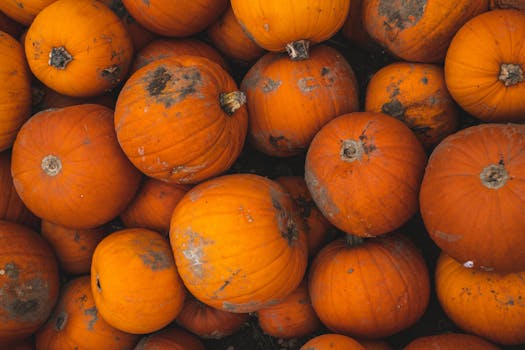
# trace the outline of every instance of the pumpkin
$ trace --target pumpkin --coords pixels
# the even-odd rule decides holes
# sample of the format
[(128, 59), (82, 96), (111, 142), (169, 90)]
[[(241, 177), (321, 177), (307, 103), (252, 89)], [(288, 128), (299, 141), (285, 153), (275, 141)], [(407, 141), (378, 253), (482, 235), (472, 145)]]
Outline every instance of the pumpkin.
[[(3, 12), (0, 9), (0, 31), (4, 32), (8, 34), (12, 37), (15, 38), (19, 38), (22, 33), (25, 29), (23, 25), (15, 21), (9, 17)], [(2, 6), (0, 3), (0, 7)]]
[(245, 313), (234, 313), (213, 308), (199, 301), (188, 293), (183, 308), (175, 320), (177, 324), (202, 338), (220, 339), (233, 334), (239, 330), (249, 319), (249, 314)]
[(156, 333), (143, 337), (133, 350), (205, 350), (204, 345), (200, 339), (194, 335), (182, 329), (174, 327), (168, 327)]
[(99, 314), (92, 295), (91, 288), (90, 276), (83, 276), (69, 280), (62, 288), (58, 302), (51, 316), (44, 325), (36, 332), (36, 350), (46, 350), (51, 349), (55, 350), (86, 349), (109, 350), (130, 350), (138, 340), (138, 336), (120, 331), (110, 326)]
[(258, 0), (254, 1), (236, 0), (230, 1), (235, 16), (247, 34), (251, 38), (260, 46), (267, 50), (277, 52), (287, 51), (292, 60), (300, 60), (308, 58), (308, 49), (310, 45), (322, 42), (332, 37), (343, 26), (350, 7), (350, 0), (304, 0), (299, 3), (285, 2), (278, 0)]
[(331, 333), (317, 336), (307, 341), (299, 350), (366, 350), (366, 348), (359, 344), (357, 341), (350, 337), (338, 334), (329, 334)]
[(365, 50), (376, 51), (381, 47), (370, 37), (363, 24), (363, 6), (364, 0), (351, 0), (349, 13), (341, 30), (342, 36), (358, 46), (359, 47)]
[(385, 340), (375, 339), (355, 339), (367, 350), (393, 350), (393, 349)]
[(159, 233), (147, 229), (137, 228), (130, 228), (117, 231), (107, 236), (98, 244), (93, 255), (91, 269), (91, 287), (94, 297), (95, 304), (102, 317), (108, 324), (127, 333), (140, 334), (150, 333), (161, 329), (173, 321), (181, 310), (184, 302), (185, 290), (178, 274), (169, 244)]
[(3, 151), (11, 147), (15, 139), (17, 133), (24, 122), (30, 117), (31, 109), (31, 93), (30, 74), (25, 59), (23, 48), (17, 41), (8, 34), (4, 32), (0, 32), (0, 59), (0, 109), (2, 112), (0, 115), (0, 151)]
[(525, 1), (523, 0), (490, 0), (489, 7), (492, 9), (503, 9), (512, 8), (520, 10), (525, 11)]
[(432, 149), (445, 137), (455, 132), (458, 126), (458, 112), (455, 104), (446, 87), (443, 70), (440, 66), (433, 64), (398, 62), (387, 65), (374, 74), (368, 84), (366, 93), (365, 106), (366, 111), (385, 113), (401, 120), (413, 131), (426, 149)]
[(313, 137), (322, 126), (339, 115), (359, 110), (358, 87), (354, 72), (346, 60), (337, 50), (325, 45), (318, 45), (312, 49), (308, 60), (298, 61), (290, 61), (286, 55), (278, 53), (268, 53), (256, 62), (245, 75), (241, 83), (241, 90), (246, 93), (249, 119), (249, 139), (254, 148), (270, 156), (285, 157), (300, 154), (307, 149)]
[(222, 310), (240, 313), (252, 312), (283, 299), (298, 286), (304, 275), (307, 263), (307, 242), (297, 208), (289, 194), (277, 183), (261, 176), (250, 174), (233, 174), (220, 176), (206, 181), (193, 187), (181, 200), (174, 210), (170, 226), (170, 240), (179, 273), (190, 293), (203, 303)]
[(241, 152), (247, 132), (247, 111), (244, 105), (245, 95), (237, 89), (235, 81), (222, 67), (206, 58), (186, 55), (156, 60), (134, 73), (126, 82), (118, 97), (115, 112), (115, 129), (121, 147), (133, 164), (147, 176), (171, 183), (188, 184), (199, 182), (222, 173), (230, 167)]
[(34, 19), (37, 14), (47, 6), (56, 1), (57, 0), (4, 0), (0, 2), (0, 10), (16, 21), (24, 25), (30, 25)]
[(122, 0), (123, 4), (134, 19), (147, 29), (162, 36), (177, 37), (187, 37), (201, 32), (215, 21), (227, 7), (228, 0), (206, 0), (178, 1), (175, 3), (171, 0), (158, 0), (154, 1), (132, 0)]
[(34, 84), (32, 88), (33, 97), (32, 104), (32, 109), (36, 112), (52, 108), (59, 108), (77, 105), (80, 104), (97, 104), (105, 106), (109, 108), (114, 109), (116, 97), (111, 94), (105, 94), (98, 96), (86, 98), (69, 96), (61, 94), (42, 84)]
[(100, 95), (116, 86), (126, 78), (133, 54), (132, 42), (126, 29), (118, 17), (106, 6), (99, 1), (85, 0), (58, 0), (41, 11), (32, 23), (27, 32), (25, 42), (25, 51), (30, 69), (39, 80), (52, 89), (62, 94), (77, 97), (88, 97)]
[(446, 83), (451, 95), (462, 108), (473, 116), (484, 121), (503, 122), (525, 120), (525, 102), (522, 97), (525, 92), (524, 72), (525, 68), (525, 50), (520, 43), (525, 40), (525, 13), (515, 10), (494, 10), (482, 14), (467, 22), (455, 35), (447, 52), (444, 68)]
[(29, 336), (39, 328), (49, 317), (57, 300), (59, 291), (59, 275), (55, 256), (46, 241), (34, 231), (21, 225), (5, 221), (0, 221), (0, 343), (20, 340)]
[(421, 188), (420, 197), (421, 214), (427, 231), (436, 244), (449, 255), (469, 267), (505, 272), (525, 270), (525, 182), (525, 154), (522, 150), (525, 146), (525, 127), (515, 124), (493, 124), (489, 123), (466, 128), (448, 137), (434, 149), (427, 166)]
[(442, 334), (427, 336), (422, 336), (415, 339), (402, 349), (405, 350), (426, 350), (430, 349), (451, 350), (463, 349), (466, 350), (499, 350), (500, 348), (481, 338), (470, 334), (452, 333)]
[(109, 108), (93, 104), (85, 104), (39, 112), (24, 124), (17, 136), (12, 152), (11, 172), (15, 189), (26, 206), (40, 218), (68, 228), (84, 229), (98, 227), (118, 216), (133, 198), (140, 184), (141, 175), (126, 158), (119, 147), (113, 127), (113, 112)]
[(299, 286), (284, 299), (280, 302), (263, 308), (256, 312), (258, 323), (262, 330), (268, 335), (279, 338), (293, 338), (306, 336), (320, 329), (321, 324), (311, 304), (306, 280), (303, 280)]
[(316, 134), (307, 152), (305, 164), (305, 180), (314, 201), (325, 217), (338, 228), (348, 233), (360, 236), (375, 236), (388, 233), (403, 225), (417, 212), (419, 187), (423, 176), (426, 158), (422, 145), (408, 127), (398, 120), (382, 113), (370, 112), (356, 112), (339, 116), (328, 123)]
[(212, 44), (222, 53), (242, 65), (249, 65), (263, 55), (266, 51), (254, 42), (245, 32), (237, 20), (230, 5), (218, 20), (207, 29), (207, 34)]
[[(443, 61), (448, 47), (454, 35), (465, 22), (483, 12), (488, 10), (488, 0), (460, 0), (452, 2), (447, 0), (363, 0), (363, 21), (365, 28), (371, 37), (391, 53), (405, 61), (429, 63), (439, 63)], [(477, 40), (475, 45), (480, 44)]]
[(120, 218), (126, 227), (141, 227), (150, 229), (168, 236), (171, 216), (175, 207), (182, 197), (190, 188), (183, 185), (171, 184), (150, 178), (146, 178), (140, 188), (136, 196), (124, 211), (120, 214)]
[(60, 269), (67, 274), (73, 275), (88, 274), (90, 271), (92, 255), (97, 245), (106, 234), (106, 228), (103, 226), (97, 228), (80, 230), (81, 229), (71, 229), (60, 226), (42, 219), (41, 226), (41, 234), (50, 244), (54, 251), (57, 257)]
[(31, 336), (22, 340), (13, 342), (5, 343), (0, 343), (0, 346), (4, 346), (6, 348), (10, 350), (35, 350), (34, 337)]
[(436, 293), (440, 304), (447, 315), (456, 325), (465, 331), (499, 344), (508, 345), (516, 345), (525, 343), (525, 272), (507, 273), (487, 272), (467, 268), (446, 254), (442, 254), (437, 261), (435, 276)]
[(309, 270), (308, 285), (312, 306), (323, 324), (332, 331), (361, 338), (380, 338), (390, 336), (415, 324), (423, 314), (429, 302), (430, 290), (429, 273), (422, 255), (412, 243), (400, 233), (363, 240), (354, 236), (338, 239), (325, 246), (315, 257)]

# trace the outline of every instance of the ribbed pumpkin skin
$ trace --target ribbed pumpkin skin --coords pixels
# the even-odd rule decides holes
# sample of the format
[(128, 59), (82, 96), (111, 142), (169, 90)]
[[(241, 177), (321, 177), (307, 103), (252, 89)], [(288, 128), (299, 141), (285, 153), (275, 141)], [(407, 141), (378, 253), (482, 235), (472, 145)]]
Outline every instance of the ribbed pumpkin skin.
[(50, 4), (57, 0), (4, 0), (0, 2), (0, 10), (16, 21), (25, 25), (29, 25), (40, 11)]
[(310, 267), (308, 285), (312, 305), (322, 323), (334, 332), (365, 338), (380, 338), (392, 335), (413, 325), (423, 314), (428, 304), (430, 295), (430, 285), (429, 274), (424, 259), (414, 245), (406, 238), (400, 235), (390, 235), (365, 240), (361, 245), (349, 246), (345, 239), (339, 239), (327, 245), (318, 253)]
[[(501, 122), (520, 121), (525, 120), (525, 102), (523, 98), (525, 91), (525, 47), (521, 44), (525, 39), (525, 13), (515, 10), (493, 10), (482, 14), (467, 22), (455, 35), (447, 52), (444, 68), (446, 83), (451, 95), (462, 108), (475, 117), (485, 121)], [(505, 68), (510, 71), (505, 72)]]
[(461, 264), (443, 253), (438, 260), (435, 277), (437, 297), (443, 309), (449, 318), (458, 326), (465, 331), (499, 344), (508, 345), (516, 345), (525, 343), (525, 272), (501, 274), (494, 272), (485, 272), (466, 268)]
[(200, 339), (194, 335), (182, 329), (172, 327), (168, 327), (156, 333), (147, 336), (141, 339), (134, 350), (205, 350), (204, 345)]
[(47, 319), (51, 313), (58, 297), (59, 289), (59, 277), (56, 259), (49, 245), (35, 232), (23, 226), (6, 221), (0, 221), (0, 344), (5, 342), (23, 339), (29, 336), (39, 328)]
[(448, 46), (454, 35), (462, 25), (470, 19), (483, 12), (488, 10), (488, 0), (460, 0), (456, 1), (440, 0), (363, 0), (363, 22), (365, 28), (372, 38), (396, 56), (406, 61), (414, 62), (433, 63), (442, 62), (445, 57)]
[(305, 150), (318, 130), (329, 121), (342, 114), (357, 111), (359, 106), (357, 82), (353, 70), (346, 60), (336, 49), (323, 45), (312, 48), (309, 60), (292, 61), (285, 54), (275, 53), (268, 53), (256, 62), (245, 75), (241, 83), (241, 90), (246, 93), (249, 119), (249, 139), (254, 147), (260, 151), (271, 156), (284, 157), (299, 154)]
[(367, 112), (354, 112), (337, 117), (324, 126), (315, 136), (308, 150), (305, 165), (305, 180), (309, 190), (317, 206), (328, 220), (340, 229), (348, 233), (360, 236), (374, 236), (388, 233), (398, 228), (417, 212), (419, 187), (423, 175), (426, 158), (422, 145), (408, 127), (399, 120), (381, 113)]
[(252, 1), (240, 0), (231, 0), (231, 5), (236, 18), (247, 33), (258, 45), (270, 51), (284, 51), (286, 44), (299, 40), (306, 39), (313, 43), (318, 43), (326, 40), (333, 36), (344, 24), (350, 5), (350, 0), (303, 0), (299, 3), (285, 2), (278, 0), (256, 0)]
[(508, 272), (525, 270), (525, 186), (525, 154), (522, 150), (525, 146), (525, 127), (517, 124), (483, 124), (462, 130), (448, 137), (434, 149), (427, 166), (421, 188), (420, 197), (421, 214), (427, 231), (436, 244), (448, 254), (459, 261), (477, 269), (482, 269)]
[(343, 335), (337, 334), (324, 334), (311, 339), (302, 346), (299, 350), (366, 350), (365, 348), (352, 338)]
[(455, 350), (459, 349), (466, 350), (500, 350), (500, 347), (494, 345), (480, 337), (469, 334), (451, 333), (443, 334), (427, 336), (417, 338), (408, 344), (403, 350), (428, 350), (432, 349), (447, 350)]
[(173, 183), (195, 183), (220, 174), (228, 169), (240, 154), (247, 132), (247, 111), (244, 104), (230, 115), (224, 111), (220, 101), (221, 94), (238, 91), (235, 81), (226, 71), (217, 64), (203, 57), (183, 55), (155, 61), (137, 71), (128, 79), (118, 97), (115, 112), (115, 128), (119, 142), (124, 152), (136, 167), (150, 177)]
[(302, 279), (307, 265), (307, 243), (299, 214), (291, 197), (282, 187), (273, 181), (258, 175), (246, 174), (223, 175), (204, 182), (191, 189), (176, 206), (172, 217), (170, 229), (170, 240), (179, 272), (189, 292), (202, 302), (219, 309), (241, 313), (252, 312), (282, 299), (296, 288)]
[(31, 93), (30, 72), (27, 65), (23, 48), (17, 41), (8, 34), (4, 32), (0, 32), (0, 73), (0, 151), (3, 151), (11, 147), (22, 124), (29, 118), (31, 111)]
[(69, 350), (74, 348), (79, 349), (116, 350), (131, 350), (138, 340), (138, 336), (120, 331), (112, 327), (104, 321), (99, 314), (94, 302), (91, 290), (90, 276), (81, 276), (68, 281), (63, 287), (57, 304), (53, 313), (44, 326), (40, 328), (36, 334), (36, 350)]
[(108, 222), (117, 216), (132, 199), (140, 183), (141, 175), (127, 159), (118, 145), (113, 126), (113, 113), (111, 109), (98, 105), (86, 104), (39, 112), (25, 123), (18, 134), (13, 147), (11, 168), (15, 189), (26, 206), (39, 217), (65, 227), (82, 229), (97, 227)]

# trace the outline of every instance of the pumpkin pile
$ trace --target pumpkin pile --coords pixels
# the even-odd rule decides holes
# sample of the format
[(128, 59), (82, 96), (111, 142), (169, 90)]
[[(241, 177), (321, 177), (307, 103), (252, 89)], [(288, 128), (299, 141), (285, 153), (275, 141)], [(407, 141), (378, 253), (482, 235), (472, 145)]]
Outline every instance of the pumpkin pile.
[(314, 0), (290, 1), (200, 0), (196, 1), (138, 0), (5, 0), (0, 2), (0, 277), (0, 349), (300, 349), (517, 349), (525, 346), (525, 34), (525, 1), (467, 0)]

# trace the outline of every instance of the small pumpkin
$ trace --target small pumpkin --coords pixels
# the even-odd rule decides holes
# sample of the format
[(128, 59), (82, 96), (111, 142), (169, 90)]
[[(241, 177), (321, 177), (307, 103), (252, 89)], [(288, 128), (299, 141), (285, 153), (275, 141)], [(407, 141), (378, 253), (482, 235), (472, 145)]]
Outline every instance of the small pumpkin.
[(36, 333), (36, 350), (69, 350), (74, 348), (81, 349), (114, 350), (131, 350), (138, 340), (138, 336), (120, 331), (109, 325), (99, 314), (92, 295), (91, 288), (90, 276), (83, 276), (69, 280), (62, 288), (58, 302), (51, 316), (44, 325)]
[(182, 329), (175, 327), (167, 327), (160, 331), (142, 338), (133, 350), (205, 350), (204, 344), (202, 342), (198, 337)]
[(30, 25), (38, 13), (56, 0), (4, 0), (0, 2), (0, 10), (16, 21), (24, 25)]
[(447, 52), (444, 69), (446, 83), (451, 95), (462, 108), (473, 116), (484, 121), (500, 122), (519, 121), (525, 120), (525, 102), (522, 97), (525, 92), (525, 51), (521, 44), (525, 39), (525, 13), (517, 10), (509, 9), (489, 11), (473, 18), (460, 28), (454, 37)]
[(494, 345), (480, 337), (471, 334), (453, 333), (446, 333), (435, 335), (418, 337), (405, 346), (402, 350), (426, 350), (430, 349), (451, 350), (463, 349), (466, 350), (501, 350), (498, 346)]
[(132, 60), (133, 48), (131, 39), (126, 29), (118, 17), (105, 5), (99, 1), (85, 0), (58, 0), (41, 11), (32, 23), (27, 32), (25, 40), (25, 52), (30, 69), (39, 80), (52, 89), (62, 94), (77, 97), (89, 97), (99, 95), (115, 87), (127, 77), (127, 73)]
[(354, 339), (350, 337), (339, 334), (332, 334), (330, 333), (317, 336), (307, 341), (299, 350), (366, 350), (366, 348), (361, 345)]
[(360, 236), (375, 236), (388, 233), (400, 227), (418, 211), (418, 193), (426, 162), (426, 156), (422, 145), (408, 127), (398, 120), (383, 113), (369, 112), (356, 112), (339, 116), (328, 123), (316, 134), (307, 152), (305, 164), (305, 180), (314, 201), (325, 217), (338, 228), (348, 233)]

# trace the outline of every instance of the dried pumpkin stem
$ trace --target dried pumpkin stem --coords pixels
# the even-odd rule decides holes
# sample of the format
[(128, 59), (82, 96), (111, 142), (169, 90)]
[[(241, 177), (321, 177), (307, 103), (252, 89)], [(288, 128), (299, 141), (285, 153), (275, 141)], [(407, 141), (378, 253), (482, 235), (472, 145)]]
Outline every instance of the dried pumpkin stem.
[(300, 40), (289, 43), (286, 46), (286, 50), (291, 60), (304, 60), (309, 58), (309, 44), (310, 44), (309, 40), (303, 40)]
[(41, 166), (45, 173), (49, 176), (55, 176), (61, 172), (62, 166), (61, 161), (57, 156), (53, 155), (48, 155), (42, 159)]
[(63, 330), (66, 324), (68, 319), (68, 315), (66, 312), (62, 311), (57, 316), (55, 322), (55, 327), (54, 327), (56, 331), (60, 331)]
[(352, 162), (356, 160), (361, 160), (362, 156), (365, 151), (364, 146), (362, 142), (349, 139), (350, 140), (344, 140), (342, 144), (340, 152), (340, 156), (343, 161)]
[(520, 65), (516, 64), (501, 64), (500, 69), (499, 76), (499, 80), (504, 83), (505, 86), (512, 86), (518, 84), (524, 80), (523, 71)]
[(505, 168), (503, 164), (499, 163), (500, 164), (492, 164), (484, 168), (480, 174), (481, 181), (484, 186), (490, 189), (498, 189), (504, 186), (508, 179), (509, 175)]
[(48, 63), (49, 65), (58, 69), (65, 69), (66, 67), (73, 59), (72, 55), (62, 46), (58, 47), (53, 47), (50, 52), (49, 55), (49, 59)]
[(221, 93), (219, 96), (219, 102), (221, 107), (224, 112), (231, 116), (236, 111), (243, 106), (246, 102), (246, 96), (244, 92), (240, 91), (234, 91), (227, 93)]

